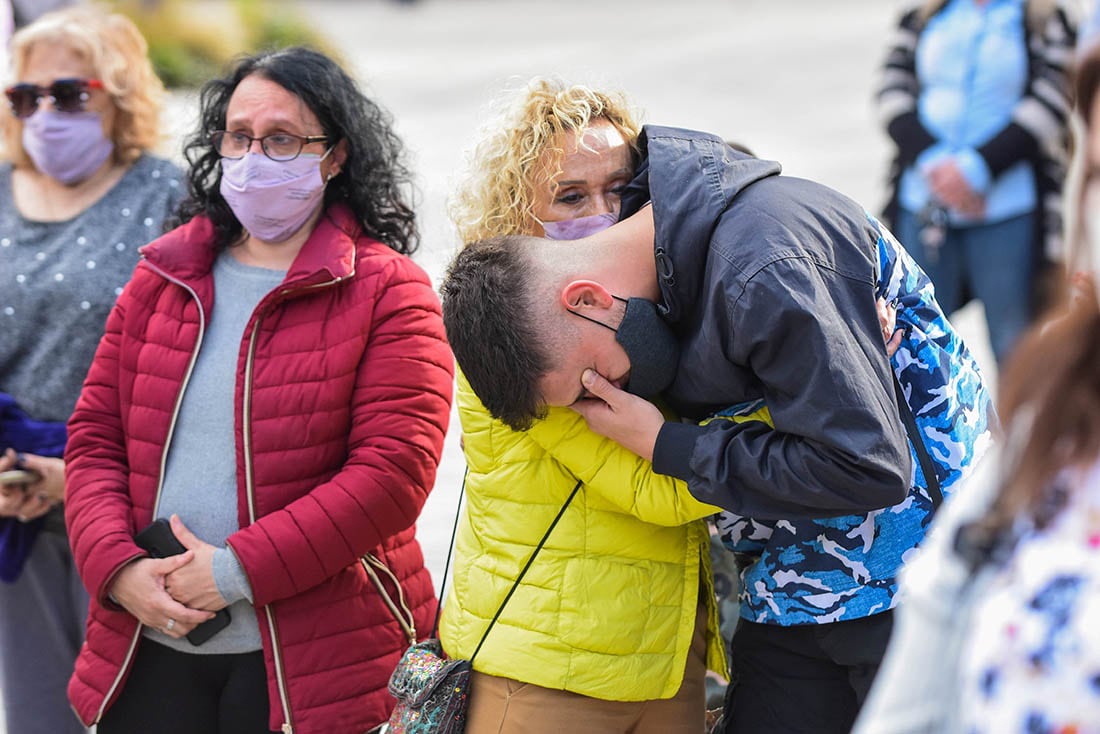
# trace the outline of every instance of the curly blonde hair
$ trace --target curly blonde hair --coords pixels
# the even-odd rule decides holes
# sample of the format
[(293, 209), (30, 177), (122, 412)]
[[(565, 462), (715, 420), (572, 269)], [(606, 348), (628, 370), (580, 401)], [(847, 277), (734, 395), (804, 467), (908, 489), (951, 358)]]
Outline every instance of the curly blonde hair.
[[(130, 163), (144, 152), (152, 149), (160, 142), (160, 114), (165, 87), (152, 68), (145, 39), (132, 21), (125, 16), (96, 5), (78, 5), (45, 14), (13, 35), (10, 47), (12, 76), (17, 79), (21, 76), (32, 49), (38, 44), (61, 45), (75, 52), (91, 65), (117, 111), (110, 137), (114, 145), (113, 159), (117, 163)], [(10, 114), (0, 115), (0, 125), (8, 159), (17, 167), (28, 167), (32, 165), (22, 145), (23, 121)]]
[(570, 85), (557, 78), (535, 77), (517, 92), (511, 92), (494, 104), (501, 110), (482, 128), (481, 140), (467, 156), (466, 170), (449, 203), (449, 213), (464, 244), (494, 236), (510, 234), (533, 234), (535, 190), (550, 184), (560, 174), (566, 133), (572, 132), (576, 140), (596, 120), (605, 119), (616, 128), (635, 154), (640, 126), (631, 105), (623, 93), (600, 91), (578, 83)]

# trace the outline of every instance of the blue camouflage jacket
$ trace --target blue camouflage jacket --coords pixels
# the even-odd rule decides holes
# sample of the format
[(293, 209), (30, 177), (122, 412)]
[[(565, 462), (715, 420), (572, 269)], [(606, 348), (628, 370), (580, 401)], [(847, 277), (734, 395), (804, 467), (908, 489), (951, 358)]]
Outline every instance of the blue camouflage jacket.
[[(741, 572), (740, 616), (749, 621), (787, 626), (859, 619), (894, 607), (898, 570), (923, 537), (934, 508), (913, 445), (911, 489), (902, 503), (867, 513), (828, 518), (761, 521), (724, 511), (716, 517), (718, 531), (724, 546), (748, 559)], [(871, 224), (878, 230), (879, 276), (876, 295), (898, 303), (897, 324), (903, 331), (903, 340), (891, 363), (922, 434), (945, 496), (967, 475), (990, 444), (995, 417), (990, 394), (982, 380), (978, 365), (935, 301), (932, 284), (889, 231), (870, 215)], [(763, 401), (752, 401), (719, 412), (713, 419), (769, 421)]]

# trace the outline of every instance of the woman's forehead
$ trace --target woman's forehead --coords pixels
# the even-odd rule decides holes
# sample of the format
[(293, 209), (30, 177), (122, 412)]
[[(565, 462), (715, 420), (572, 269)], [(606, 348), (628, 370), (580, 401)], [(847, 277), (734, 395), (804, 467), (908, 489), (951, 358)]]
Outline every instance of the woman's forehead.
[(239, 122), (243, 123), (286, 124), (304, 128), (319, 128), (319, 121), (316, 115), (301, 98), (276, 82), (257, 74), (252, 74), (242, 79), (231, 96), (227, 108), (227, 123)]

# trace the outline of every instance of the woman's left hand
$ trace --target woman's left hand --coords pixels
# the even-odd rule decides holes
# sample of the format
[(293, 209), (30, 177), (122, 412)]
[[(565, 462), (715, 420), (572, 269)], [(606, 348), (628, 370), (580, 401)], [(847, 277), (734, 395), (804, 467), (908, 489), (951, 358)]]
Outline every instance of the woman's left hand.
[(213, 575), (213, 555), (217, 549), (212, 545), (201, 540), (188, 529), (177, 515), (173, 514), (170, 519), (171, 528), (174, 534), (184, 547), (194, 552), (194, 558), (191, 562), (167, 575), (165, 579), (165, 589), (176, 601), (193, 609), (216, 611), (226, 607), (227, 603), (218, 590)]

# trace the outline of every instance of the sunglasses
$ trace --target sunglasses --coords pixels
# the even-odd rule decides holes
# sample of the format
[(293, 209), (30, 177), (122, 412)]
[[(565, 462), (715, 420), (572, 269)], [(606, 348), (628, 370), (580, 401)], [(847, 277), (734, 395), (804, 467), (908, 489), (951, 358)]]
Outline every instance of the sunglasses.
[(6, 89), (5, 94), (9, 102), (11, 110), (15, 117), (25, 120), (36, 112), (42, 99), (46, 96), (57, 111), (68, 113), (84, 112), (84, 106), (90, 97), (89, 90), (103, 88), (102, 82), (97, 79), (70, 79), (57, 79), (47, 87), (43, 87), (27, 83), (16, 84)]

